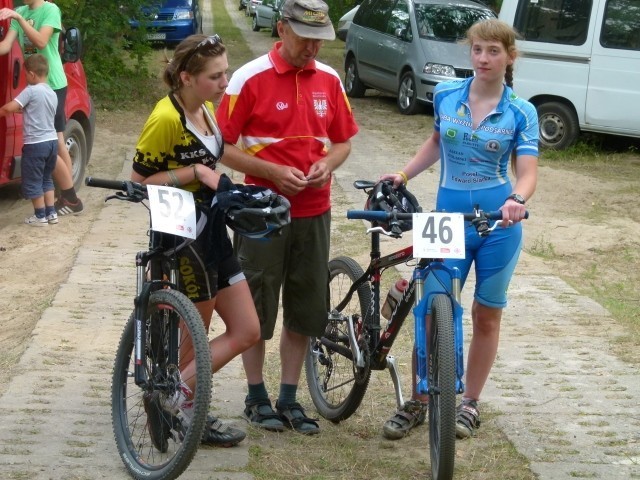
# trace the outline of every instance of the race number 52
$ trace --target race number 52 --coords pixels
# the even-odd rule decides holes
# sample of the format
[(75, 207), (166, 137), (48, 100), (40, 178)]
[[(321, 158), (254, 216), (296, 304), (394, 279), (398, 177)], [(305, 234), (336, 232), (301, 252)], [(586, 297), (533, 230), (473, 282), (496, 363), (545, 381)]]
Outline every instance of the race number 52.
[(465, 257), (465, 242), (464, 221), (463, 214), (434, 212), (418, 213), (413, 215), (413, 255), (417, 258), (456, 258), (461, 259)]
[(192, 193), (181, 189), (166, 186), (148, 185), (147, 188), (151, 213), (151, 226), (152, 230), (194, 239), (196, 238), (196, 220), (195, 203)]

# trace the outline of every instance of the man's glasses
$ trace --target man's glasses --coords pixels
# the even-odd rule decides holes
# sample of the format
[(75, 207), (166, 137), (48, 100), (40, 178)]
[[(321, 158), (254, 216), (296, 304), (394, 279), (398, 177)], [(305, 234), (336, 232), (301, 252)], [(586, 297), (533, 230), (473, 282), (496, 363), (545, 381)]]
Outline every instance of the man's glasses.
[(184, 70), (189, 62), (192, 58), (201, 48), (209, 46), (215, 46), (220, 43), (221, 43), (221, 39), (219, 35), (215, 34), (206, 38), (197, 44), (188, 55), (186, 55), (182, 63), (182, 68), (179, 70)]

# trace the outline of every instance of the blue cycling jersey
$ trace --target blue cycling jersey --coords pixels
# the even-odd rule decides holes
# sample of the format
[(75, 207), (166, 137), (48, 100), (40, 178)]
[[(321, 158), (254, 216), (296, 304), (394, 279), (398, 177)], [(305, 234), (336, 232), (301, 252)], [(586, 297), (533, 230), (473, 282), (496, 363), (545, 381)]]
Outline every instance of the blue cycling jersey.
[(535, 107), (530, 103), (520, 98), (506, 85), (501, 99), (496, 108), (480, 122), (474, 131), (469, 104), (469, 90), (473, 77), (468, 79), (441, 83), (436, 86), (434, 94), (434, 129), (440, 133), (441, 175), (440, 186), (448, 189), (459, 190), (474, 190), (495, 187), (509, 182), (508, 171), (510, 153), (515, 147), (516, 155), (538, 155), (538, 122)]

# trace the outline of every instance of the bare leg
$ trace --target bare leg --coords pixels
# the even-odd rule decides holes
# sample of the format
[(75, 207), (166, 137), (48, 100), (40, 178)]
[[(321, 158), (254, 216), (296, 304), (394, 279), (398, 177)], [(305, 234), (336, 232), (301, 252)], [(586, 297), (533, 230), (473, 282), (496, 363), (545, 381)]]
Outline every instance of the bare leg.
[(482, 391), (496, 357), (498, 347), (502, 309), (484, 306), (474, 301), (472, 308), (473, 333), (469, 350), (467, 365), (465, 398), (479, 400)]
[(283, 326), (280, 343), (281, 375), (281, 382), (285, 384), (294, 385), (298, 385), (301, 373), (302, 366), (307, 352), (309, 341), (309, 337), (295, 333)]
[(62, 158), (58, 155), (55, 167), (52, 176), (55, 182), (59, 189), (63, 190), (67, 190), (73, 187), (73, 181), (70, 170), (67, 166)]
[(72, 173), (72, 161), (68, 150), (66, 145), (63, 132), (57, 132), (58, 140), (58, 155), (64, 162), (68, 171)]

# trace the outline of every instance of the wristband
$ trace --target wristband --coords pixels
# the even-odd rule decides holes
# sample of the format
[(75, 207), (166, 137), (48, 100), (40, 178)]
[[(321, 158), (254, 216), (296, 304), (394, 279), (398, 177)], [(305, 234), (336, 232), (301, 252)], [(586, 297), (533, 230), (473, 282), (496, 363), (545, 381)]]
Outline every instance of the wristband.
[(167, 173), (169, 177), (169, 178), (173, 184), (174, 187), (178, 187), (181, 185), (180, 182), (175, 174), (172, 170), (168, 170)]
[(398, 171), (397, 174), (401, 176), (405, 185), (407, 185), (409, 180), (408, 177), (405, 172), (401, 171)]
[(196, 164), (192, 164), (191, 166), (193, 169), (194, 176), (194, 180), (199, 182), (200, 181), (199, 176), (197, 171), (197, 167)]

